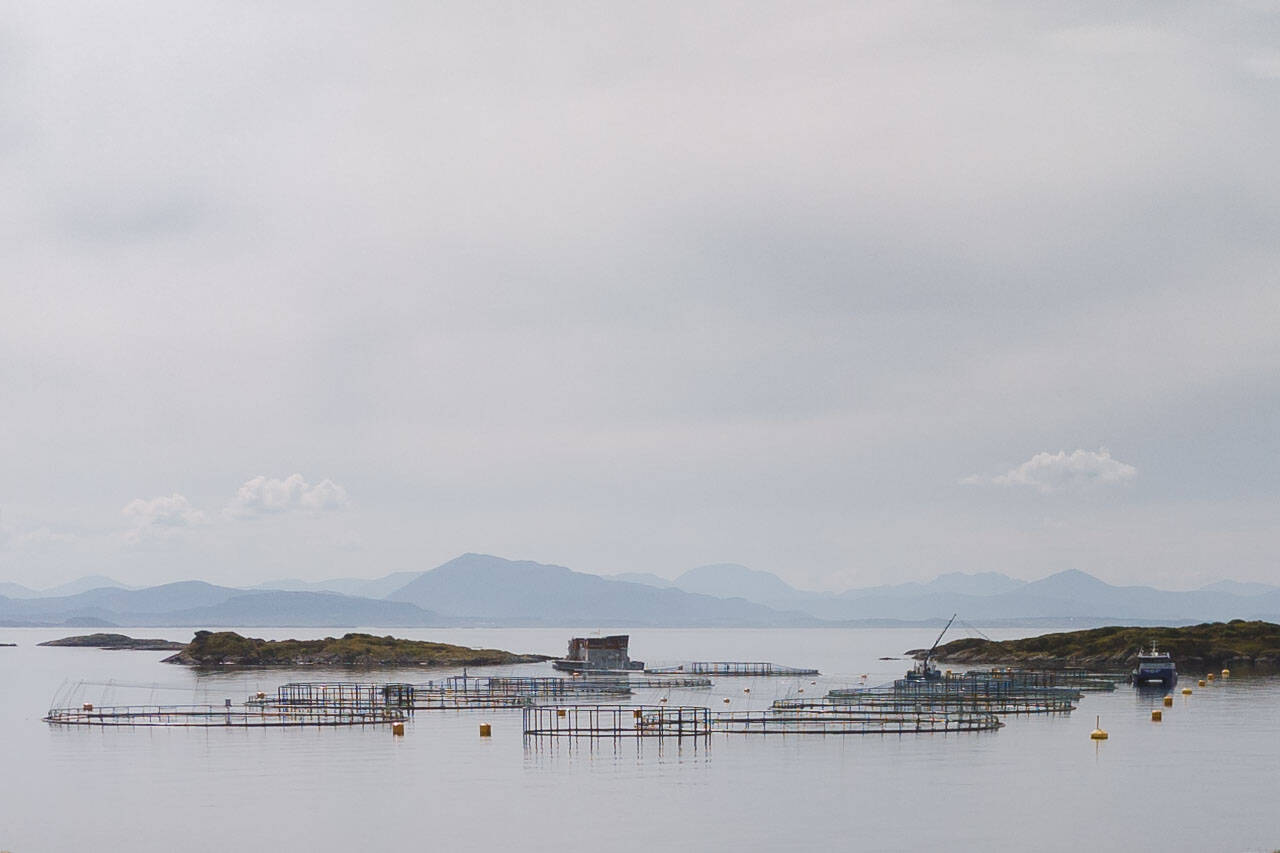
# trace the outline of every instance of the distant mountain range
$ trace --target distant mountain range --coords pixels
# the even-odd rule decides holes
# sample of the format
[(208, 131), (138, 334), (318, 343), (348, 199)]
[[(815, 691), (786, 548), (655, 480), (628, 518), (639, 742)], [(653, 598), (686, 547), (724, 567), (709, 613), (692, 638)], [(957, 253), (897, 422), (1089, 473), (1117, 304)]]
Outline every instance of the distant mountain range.
[(944, 574), (929, 582), (874, 586), (834, 593), (799, 590), (773, 574), (726, 562), (693, 568), (671, 581), (646, 572), (598, 577), (559, 566), (467, 553), (425, 572), (399, 572), (375, 579), (342, 578), (325, 581), (280, 580), (241, 590), (192, 580), (134, 590), (101, 575), (40, 592), (14, 584), (0, 584), (0, 625), (231, 627), (298, 626), (402, 627), (476, 625), (759, 627), (789, 626), (878, 625), (934, 621), (958, 612), (969, 623), (1042, 625), (1049, 624), (1180, 623), (1238, 618), (1280, 620), (1280, 586), (1221, 581), (1191, 592), (1171, 592), (1144, 586), (1115, 586), (1073, 569), (1028, 583), (996, 572)]
[(91, 590), (109, 587), (118, 588), (129, 588), (124, 585), (108, 577), (100, 575), (87, 576), (55, 587), (42, 590), (34, 590), (15, 583), (0, 582), (0, 596), (19, 599), (68, 596)]
[(1280, 618), (1280, 586), (1221, 581), (1194, 591), (1165, 591), (1146, 586), (1112, 586), (1080, 570), (1067, 570), (1030, 583), (995, 572), (944, 574), (927, 583), (914, 582), (851, 589), (841, 593), (823, 593), (796, 589), (774, 575), (733, 564), (716, 564), (695, 568), (666, 583), (682, 590), (740, 598), (769, 606), (797, 610), (823, 620), (839, 622), (877, 620), (924, 621), (959, 612), (963, 619), (1010, 624), (1058, 619), (1101, 623), (1118, 621), (1200, 621), (1239, 618)]

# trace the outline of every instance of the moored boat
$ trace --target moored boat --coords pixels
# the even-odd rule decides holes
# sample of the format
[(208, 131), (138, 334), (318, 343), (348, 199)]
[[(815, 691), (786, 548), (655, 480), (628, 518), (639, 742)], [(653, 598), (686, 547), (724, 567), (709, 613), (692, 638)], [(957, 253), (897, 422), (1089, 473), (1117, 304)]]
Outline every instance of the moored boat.
[(1136, 686), (1157, 685), (1169, 690), (1176, 685), (1178, 677), (1175, 664), (1168, 652), (1159, 652), (1154, 641), (1149, 651), (1139, 650), (1137, 667), (1130, 673), (1130, 683)]

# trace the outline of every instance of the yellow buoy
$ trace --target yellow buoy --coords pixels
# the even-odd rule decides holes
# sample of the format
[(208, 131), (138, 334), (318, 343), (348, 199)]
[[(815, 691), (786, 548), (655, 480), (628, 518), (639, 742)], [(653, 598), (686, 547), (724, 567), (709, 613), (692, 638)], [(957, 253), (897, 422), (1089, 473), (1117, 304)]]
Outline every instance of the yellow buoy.
[(1173, 703), (1173, 699), (1171, 695), (1166, 695), (1163, 699), (1163, 705), (1166, 707), (1172, 707)]
[(392, 725), (392, 731), (393, 735), (398, 736), (403, 736), (405, 731), (403, 723), (397, 722)]
[(1200, 679), (1197, 683), (1198, 688), (1199, 687), (1206, 687), (1207, 683), (1205, 679)]
[(1100, 729), (1100, 717), (1096, 717), (1095, 729), (1090, 734), (1090, 738), (1094, 740), (1106, 740), (1109, 736), (1107, 731)]
[(1221, 676), (1225, 679), (1230, 677), (1230, 671), (1227, 667), (1221, 670)]
[(1156, 722), (1162, 722), (1162, 711), (1157, 709), (1151, 711), (1151, 721)]
[(1193, 692), (1191, 688), (1187, 687), (1181, 690), (1182, 695), (1191, 695)]
[(566, 716), (566, 709), (557, 709), (557, 717), (562, 718)]
[(1209, 681), (1214, 681), (1216, 677), (1214, 673), (1213, 674), (1212, 672), (1207, 674), (1206, 679)]
[(491, 724), (487, 723), (481, 723), (479, 726), (479, 737), (491, 737)]

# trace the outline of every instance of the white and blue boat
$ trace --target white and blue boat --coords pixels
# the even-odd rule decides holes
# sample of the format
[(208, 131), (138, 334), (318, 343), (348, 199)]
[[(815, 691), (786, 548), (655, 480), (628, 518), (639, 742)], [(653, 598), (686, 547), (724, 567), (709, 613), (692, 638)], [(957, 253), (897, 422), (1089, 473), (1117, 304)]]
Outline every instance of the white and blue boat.
[(1137, 668), (1130, 673), (1130, 682), (1136, 686), (1158, 685), (1166, 689), (1170, 689), (1176, 685), (1178, 677), (1175, 665), (1168, 652), (1159, 652), (1154, 641), (1149, 651), (1139, 650)]

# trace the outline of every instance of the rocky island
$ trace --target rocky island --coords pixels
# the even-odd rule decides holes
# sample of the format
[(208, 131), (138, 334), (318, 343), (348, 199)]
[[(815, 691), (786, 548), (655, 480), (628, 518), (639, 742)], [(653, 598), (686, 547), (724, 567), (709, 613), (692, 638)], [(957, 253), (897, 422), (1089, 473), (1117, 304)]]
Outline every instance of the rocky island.
[(179, 650), (187, 647), (184, 643), (158, 639), (136, 639), (122, 634), (106, 633), (95, 633), (95, 634), (76, 636), (42, 642), (37, 645), (41, 646), (94, 648), (110, 650)]
[[(1123, 671), (1133, 667), (1139, 649), (1156, 643), (1161, 651), (1169, 651), (1180, 671), (1189, 674), (1226, 668), (1242, 673), (1269, 674), (1280, 672), (1280, 625), (1262, 621), (1232, 620), (1177, 628), (1159, 627), (1110, 627), (1044, 635), (1019, 640), (997, 641), (974, 638), (959, 639), (938, 647), (932, 656), (934, 661), (969, 664), (1012, 664), (1041, 668), (1077, 668)], [(927, 650), (913, 650), (908, 653), (920, 660)]]
[(358, 633), (349, 633), (337, 639), (331, 637), (318, 640), (267, 640), (245, 637), (233, 632), (196, 631), (193, 641), (176, 654), (167, 658), (163, 662), (205, 667), (220, 666), (297, 666), (320, 665), (343, 666), (421, 666), (444, 667), (502, 665), (547, 661), (550, 655), (522, 654), (490, 649), (474, 649), (462, 646)]

